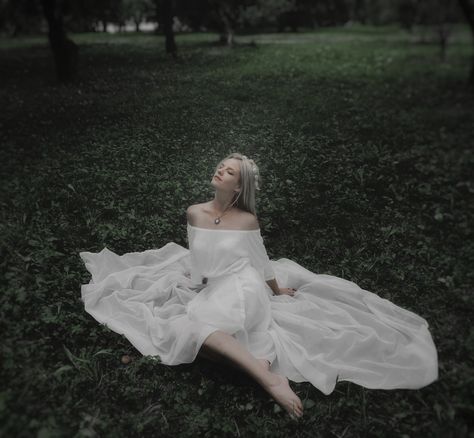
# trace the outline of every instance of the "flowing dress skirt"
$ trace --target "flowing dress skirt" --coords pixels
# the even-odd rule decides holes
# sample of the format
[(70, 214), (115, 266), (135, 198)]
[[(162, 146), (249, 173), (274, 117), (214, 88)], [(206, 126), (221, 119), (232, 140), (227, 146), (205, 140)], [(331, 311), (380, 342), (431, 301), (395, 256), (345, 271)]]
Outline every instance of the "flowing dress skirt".
[(194, 361), (205, 339), (217, 329), (235, 336), (255, 357), (269, 359), (273, 372), (284, 375), (294, 382), (308, 381), (325, 394), (331, 394), (337, 381), (350, 381), (368, 388), (386, 389), (403, 388), (418, 389), (437, 379), (438, 373), (437, 353), (427, 323), (423, 318), (384, 299), (350, 281), (331, 275), (313, 273), (292, 260), (284, 258), (270, 261), (279, 286), (297, 288), (295, 296), (273, 296), (269, 287), (250, 264), (239, 271), (211, 279), (204, 285), (195, 285), (190, 278), (190, 251), (172, 241), (160, 248), (118, 255), (106, 248), (98, 253), (81, 252), (80, 256), (92, 277), (89, 283), (81, 286), (81, 295), (87, 312), (99, 322), (127, 338), (142, 355), (156, 356), (163, 364), (176, 365)]

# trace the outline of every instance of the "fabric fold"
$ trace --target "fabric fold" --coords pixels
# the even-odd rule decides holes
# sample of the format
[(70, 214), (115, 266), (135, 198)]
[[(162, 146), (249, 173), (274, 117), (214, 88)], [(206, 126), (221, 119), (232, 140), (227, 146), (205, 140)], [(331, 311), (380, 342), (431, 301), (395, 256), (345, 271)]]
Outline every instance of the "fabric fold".
[[(354, 282), (331, 275), (314, 273), (290, 259), (269, 260), (259, 230), (209, 230), (188, 226), (189, 250), (171, 241), (161, 248), (117, 255), (106, 247), (97, 253), (83, 251), (80, 256), (91, 275), (90, 283), (81, 285), (81, 295), (86, 311), (100, 323), (125, 336), (141, 354), (158, 358), (166, 366), (194, 362), (205, 339), (216, 330), (226, 331), (237, 339), (256, 357), (270, 360), (272, 370), (296, 382), (308, 381), (325, 394), (330, 394), (338, 381), (350, 381), (368, 388), (381, 389), (407, 388), (417, 390), (438, 378), (438, 359), (427, 321), (415, 313), (360, 287)], [(294, 296), (282, 295), (273, 296), (265, 280), (275, 278), (279, 286), (298, 289)], [(201, 276), (208, 278), (208, 282), (202, 285)]]

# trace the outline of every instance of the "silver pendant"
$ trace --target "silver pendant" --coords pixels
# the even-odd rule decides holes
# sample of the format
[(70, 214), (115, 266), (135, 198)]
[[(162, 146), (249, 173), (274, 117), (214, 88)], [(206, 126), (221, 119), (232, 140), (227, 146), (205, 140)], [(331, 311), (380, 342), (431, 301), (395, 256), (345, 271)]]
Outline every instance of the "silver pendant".
[(214, 221), (216, 225), (220, 223), (220, 218), (216, 218)]

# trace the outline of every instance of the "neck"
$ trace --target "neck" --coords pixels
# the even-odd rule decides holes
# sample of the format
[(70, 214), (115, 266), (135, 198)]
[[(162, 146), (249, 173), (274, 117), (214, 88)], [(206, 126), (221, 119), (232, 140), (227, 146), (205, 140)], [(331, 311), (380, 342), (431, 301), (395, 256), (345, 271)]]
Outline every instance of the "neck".
[(233, 201), (234, 195), (233, 193), (228, 193), (216, 190), (214, 200), (213, 198), (212, 204), (214, 208), (218, 213), (222, 214), (226, 208), (229, 209), (230, 205)]

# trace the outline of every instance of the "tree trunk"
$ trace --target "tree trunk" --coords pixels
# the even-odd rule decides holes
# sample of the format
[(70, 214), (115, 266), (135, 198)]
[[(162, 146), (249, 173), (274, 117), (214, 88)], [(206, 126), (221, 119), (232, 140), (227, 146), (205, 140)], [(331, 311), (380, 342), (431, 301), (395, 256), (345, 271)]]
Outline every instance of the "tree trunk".
[(233, 46), (235, 41), (234, 38), (234, 33), (233, 29), (229, 28), (227, 34), (227, 45), (232, 47)]
[(224, 25), (225, 29), (225, 41), (228, 47), (233, 47), (235, 43), (235, 33), (231, 15), (230, 13), (223, 9), (221, 9), (220, 12), (220, 17)]
[(362, 24), (366, 24), (367, 18), (367, 10), (365, 0), (356, 0), (355, 5), (355, 11), (357, 19), (358, 22)]
[[(459, 4), (467, 20), (471, 30), (471, 34), (473, 38), (473, 45), (474, 43), (474, 8), (472, 4), (470, 4), (469, 0), (459, 0)], [(474, 53), (471, 59), (471, 68), (469, 78), (469, 84), (474, 87)]]
[(54, 0), (41, 0), (45, 17), (48, 23), (49, 29), (48, 35), (49, 41), (53, 54), (55, 65), (57, 78), (59, 82), (66, 82), (71, 80), (77, 75), (78, 51), (78, 46), (66, 36), (63, 26), (61, 3)]
[(437, 28), (440, 45), (440, 58), (443, 63), (446, 59), (446, 51), (447, 43), (449, 35), (449, 29), (447, 24), (445, 23), (440, 23)]
[(161, 7), (160, 15), (163, 26), (163, 31), (165, 35), (165, 40), (166, 52), (172, 55), (176, 60), (177, 56), (177, 48), (174, 37), (173, 26), (173, 13), (172, 0), (162, 0), (158, 2)]

